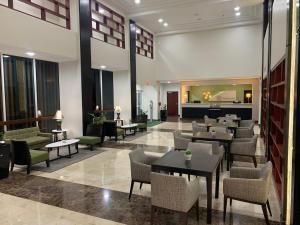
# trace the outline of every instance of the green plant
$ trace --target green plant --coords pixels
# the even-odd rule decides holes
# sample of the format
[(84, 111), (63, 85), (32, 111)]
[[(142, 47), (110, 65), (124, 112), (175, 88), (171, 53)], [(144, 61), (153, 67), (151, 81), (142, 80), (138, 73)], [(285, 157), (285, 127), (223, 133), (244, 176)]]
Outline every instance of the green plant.
[(192, 155), (192, 151), (188, 149), (185, 151), (185, 155)]
[(93, 113), (95, 114), (90, 113), (89, 115), (93, 116), (92, 117), (92, 124), (97, 125), (103, 124), (103, 123), (106, 119), (106, 117), (104, 113), (97, 114)]

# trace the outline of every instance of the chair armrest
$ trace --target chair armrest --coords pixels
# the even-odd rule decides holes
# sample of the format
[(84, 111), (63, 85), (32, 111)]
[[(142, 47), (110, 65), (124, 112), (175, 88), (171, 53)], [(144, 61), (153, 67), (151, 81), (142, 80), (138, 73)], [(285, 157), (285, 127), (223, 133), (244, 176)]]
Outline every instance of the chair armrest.
[(187, 203), (187, 208), (192, 207), (196, 200), (199, 199), (201, 187), (200, 189), (200, 182), (199, 178), (197, 178), (190, 182), (187, 181), (186, 195)]
[(151, 154), (146, 154), (148, 163), (151, 165), (152, 163), (161, 158), (160, 156), (150, 155)]
[(261, 179), (251, 179), (231, 178), (225, 178), (223, 181), (223, 192), (225, 196), (238, 199), (256, 203), (266, 203), (268, 196), (269, 191), (265, 181)]
[(52, 140), (53, 134), (51, 133), (39, 133), (38, 136), (47, 137), (51, 138)]
[(230, 178), (239, 178), (254, 179), (258, 179), (260, 176), (261, 169), (257, 168), (252, 168), (236, 167), (232, 167), (230, 171)]

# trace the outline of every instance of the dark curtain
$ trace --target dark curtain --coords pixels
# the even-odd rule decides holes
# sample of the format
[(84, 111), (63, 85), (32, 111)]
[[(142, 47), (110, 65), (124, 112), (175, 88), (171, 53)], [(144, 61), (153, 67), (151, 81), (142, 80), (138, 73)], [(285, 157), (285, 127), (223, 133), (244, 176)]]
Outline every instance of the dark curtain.
[[(58, 63), (36, 60), (36, 72), (37, 92), (38, 110), (40, 110), (43, 116), (53, 116), (56, 112), (56, 111), (60, 109), (60, 103), (59, 80), (59, 67)], [(56, 122), (53, 120), (49, 120), (41, 122), (41, 126), (44, 131), (50, 132), (51, 130), (56, 128)]]
[(93, 101), (92, 101), (93, 103), (93, 108), (95, 109), (98, 104), (99, 108), (101, 108), (101, 94), (100, 77), (100, 70), (94, 69), (92, 69), (92, 75), (94, 80), (93, 91), (93, 97), (92, 95)]
[[(10, 56), (4, 58), (4, 78), (5, 90), (6, 112), (6, 120), (16, 120), (34, 118), (35, 116), (34, 92), (33, 73), (33, 63), (32, 59), (21, 58), (21, 57)], [(36, 123), (25, 123), (27, 124), (13, 125), (7, 126), (8, 129), (15, 129), (33, 126)]]
[(109, 112), (106, 112), (106, 116), (109, 120), (113, 120), (114, 118), (114, 93), (113, 76), (113, 72), (109, 71), (102, 71), (102, 85), (103, 91), (102, 89), (103, 99), (103, 109), (105, 110), (109, 110)]

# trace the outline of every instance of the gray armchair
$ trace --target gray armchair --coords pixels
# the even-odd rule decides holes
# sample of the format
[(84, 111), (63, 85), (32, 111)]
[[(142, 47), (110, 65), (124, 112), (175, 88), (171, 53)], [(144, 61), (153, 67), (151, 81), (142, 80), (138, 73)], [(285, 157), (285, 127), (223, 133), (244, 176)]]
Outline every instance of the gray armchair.
[(198, 132), (206, 132), (207, 130), (206, 126), (204, 124), (202, 125), (198, 124), (196, 121), (192, 121), (192, 126), (193, 134), (197, 133)]
[(251, 120), (242, 120), (240, 123), (240, 128), (239, 126), (236, 130), (236, 137), (239, 138), (251, 138), (254, 134), (254, 122)]
[(188, 149), (192, 151), (193, 152), (197, 151), (208, 154), (212, 155), (213, 153), (213, 149), (212, 144), (206, 143), (190, 142), (188, 145)]
[(229, 160), (233, 161), (232, 160), (233, 156), (242, 156), (251, 157), (253, 161), (255, 167), (257, 167), (257, 163), (255, 154), (256, 152), (257, 140), (258, 136), (256, 135), (255, 135), (251, 138), (244, 138), (238, 139), (240, 138), (234, 139), (234, 140), (231, 145), (230, 155)]
[(223, 219), (225, 222), (226, 218), (227, 199), (229, 198), (232, 204), (232, 199), (246, 202), (261, 205), (263, 212), (267, 225), (269, 225), (267, 207), (272, 217), (272, 215), (268, 199), (271, 187), (272, 177), (272, 164), (269, 160), (261, 169), (247, 168), (232, 168), (230, 172), (230, 178), (225, 178), (223, 182), (224, 204), (224, 212)]
[(200, 188), (199, 179), (197, 178), (189, 183), (185, 177), (173, 176), (156, 173), (151, 173), (151, 200), (152, 204), (151, 209), (151, 225), (154, 221), (154, 213), (156, 209), (162, 209), (182, 213), (184, 216), (184, 224), (188, 225), (188, 213), (194, 205), (196, 208), (198, 222), (199, 220), (199, 206)]
[(192, 141), (191, 138), (193, 137), (185, 135), (184, 135), (179, 131), (175, 131), (174, 133), (173, 131), (174, 141), (174, 149), (177, 150), (186, 150), (188, 146), (188, 144)]
[(129, 201), (131, 197), (135, 181), (140, 183), (140, 189), (142, 188), (142, 184), (145, 183), (150, 184), (150, 182), (151, 164), (158, 159), (159, 159), (159, 157), (148, 155), (145, 154), (143, 150), (136, 150), (129, 153), (131, 169), (131, 183), (129, 197)]

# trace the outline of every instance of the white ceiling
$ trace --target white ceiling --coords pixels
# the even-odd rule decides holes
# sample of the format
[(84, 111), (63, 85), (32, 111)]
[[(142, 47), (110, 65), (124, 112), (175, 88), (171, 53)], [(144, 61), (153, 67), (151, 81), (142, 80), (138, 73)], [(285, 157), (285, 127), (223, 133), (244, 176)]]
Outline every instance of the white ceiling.
[[(212, 29), (261, 23), (262, 21), (262, 4), (263, 0), (141, 0), (141, 4), (135, 4), (133, 0), (109, 0), (109, 3), (122, 11), (131, 19), (151, 30), (153, 32), (158, 35), (183, 32)], [(236, 6), (241, 6), (241, 16), (237, 17), (236, 18), (234, 8)], [(170, 25), (165, 28), (162, 24), (158, 23), (158, 18), (162, 18)]]

